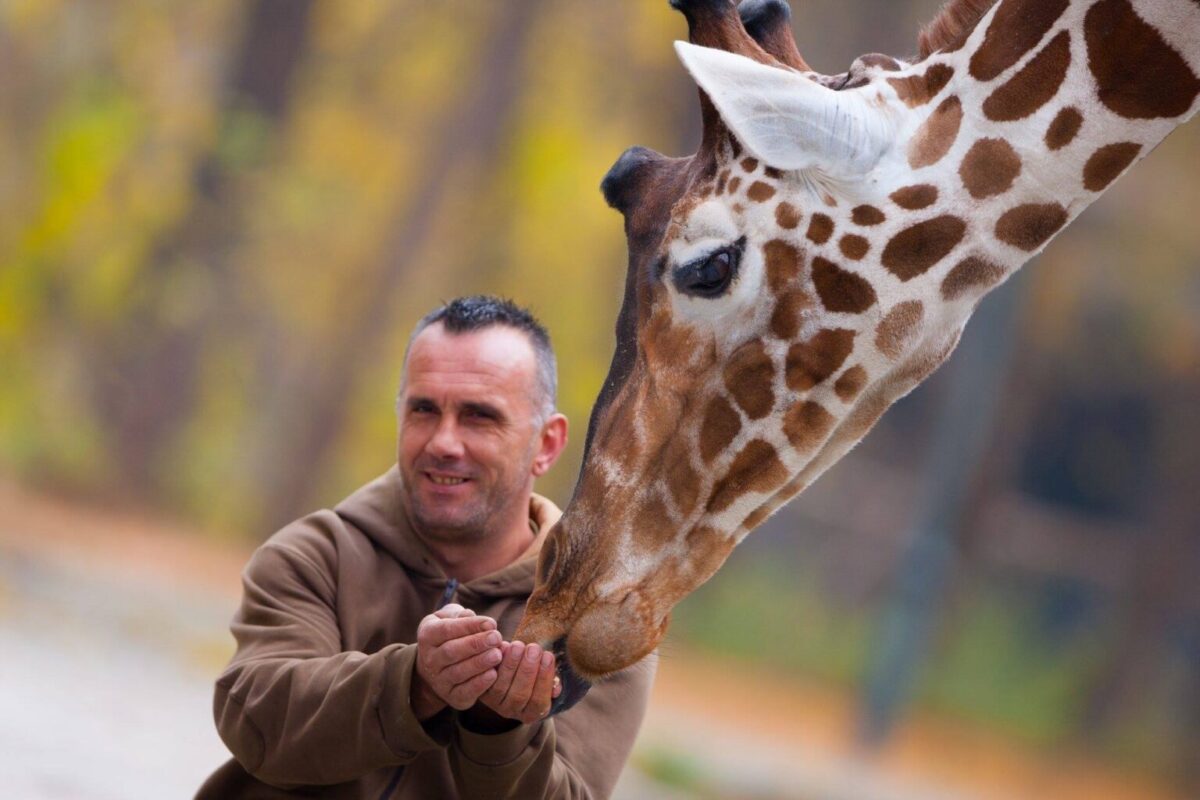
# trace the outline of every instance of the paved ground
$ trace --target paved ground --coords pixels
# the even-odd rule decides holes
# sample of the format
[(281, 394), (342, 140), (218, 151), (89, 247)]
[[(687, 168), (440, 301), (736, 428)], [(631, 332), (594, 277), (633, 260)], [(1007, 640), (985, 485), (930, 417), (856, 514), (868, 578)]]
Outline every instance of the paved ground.
[(5, 797), (38, 800), (117, 800), (190, 797), (206, 774), (226, 757), (210, 721), (211, 674), (203, 656), (208, 631), (223, 623), (213, 607), (159, 588), (126, 585), (118, 592), (81, 573), (0, 553), (0, 737), (0, 783)]

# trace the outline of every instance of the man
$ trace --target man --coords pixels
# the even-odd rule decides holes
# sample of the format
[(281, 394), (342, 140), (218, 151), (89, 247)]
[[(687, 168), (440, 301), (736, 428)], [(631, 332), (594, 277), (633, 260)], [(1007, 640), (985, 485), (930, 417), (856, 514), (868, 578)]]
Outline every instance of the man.
[(398, 465), (333, 508), (311, 514), (276, 533), (255, 553), (244, 574), (244, 599), (232, 626), (238, 649), (216, 686), (214, 711), (220, 735), (235, 756), (200, 788), (198, 800), (303, 796), (385, 799), (606, 797), (610, 794), (641, 724), (653, 675), (653, 662), (639, 665), (597, 686), (574, 708), (558, 717), (546, 717), (556, 690), (554, 655), (531, 643), (509, 642), (533, 585), (537, 551), (560, 511), (532, 491), (534, 479), (550, 469), (567, 442), (567, 420), (554, 410), (555, 362), (547, 333), (529, 313), (506, 301), (476, 296), (456, 300), (424, 317), (410, 340), (398, 402)]

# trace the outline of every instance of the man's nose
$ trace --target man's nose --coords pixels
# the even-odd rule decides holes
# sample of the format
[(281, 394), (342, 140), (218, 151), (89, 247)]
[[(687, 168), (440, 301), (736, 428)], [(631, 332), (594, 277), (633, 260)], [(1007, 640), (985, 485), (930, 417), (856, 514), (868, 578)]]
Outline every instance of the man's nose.
[(445, 415), (440, 421), (426, 447), (430, 455), (440, 459), (452, 459), (461, 457), (464, 453), (463, 446), (456, 422), (451, 415)]

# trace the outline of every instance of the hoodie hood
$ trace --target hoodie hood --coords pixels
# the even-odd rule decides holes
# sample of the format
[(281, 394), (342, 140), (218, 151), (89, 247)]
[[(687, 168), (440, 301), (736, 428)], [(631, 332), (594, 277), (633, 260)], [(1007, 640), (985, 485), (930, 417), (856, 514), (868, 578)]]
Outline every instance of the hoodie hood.
[[(336, 506), (334, 511), (342, 519), (362, 531), (374, 544), (400, 562), (413, 577), (429, 583), (444, 584), (454, 577), (445, 574), (430, 550), (412, 529), (403, 505), (402, 480), (398, 467), (394, 464), (388, 471), (352, 494)], [(491, 599), (503, 597), (526, 597), (533, 591), (537, 556), (549, 530), (561, 516), (562, 512), (553, 502), (534, 493), (530, 499), (529, 524), (536, 536), (529, 548), (513, 563), (502, 569), (458, 586), (458, 601), (470, 605), (478, 599)]]

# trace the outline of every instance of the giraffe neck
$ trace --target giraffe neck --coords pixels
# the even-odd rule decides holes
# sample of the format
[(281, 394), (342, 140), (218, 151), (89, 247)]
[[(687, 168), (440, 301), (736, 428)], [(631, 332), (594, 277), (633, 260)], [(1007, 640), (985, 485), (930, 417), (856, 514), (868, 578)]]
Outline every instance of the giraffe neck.
[(1008, 208), (992, 229), (995, 239), (1013, 255), (1035, 253), (1062, 227), (1096, 199), (1126, 169), (1150, 151), (1173, 130), (1196, 113), (1200, 89), (1200, 3), (1195, 0), (1003, 0), (987, 14), (958, 52), (935, 55), (932, 61), (955, 71), (907, 153), (909, 165), (918, 171), (936, 158), (932, 172), (957, 172), (946, 177), (960, 181), (962, 204), (974, 212), (998, 205)]

